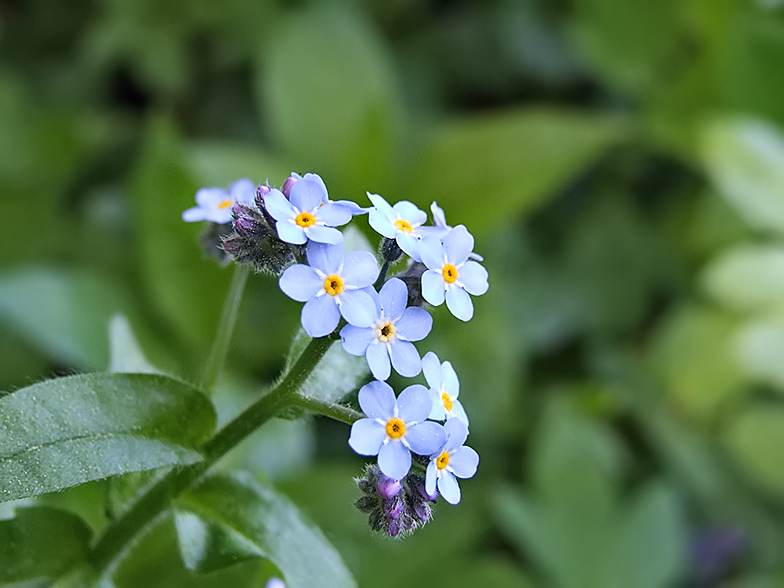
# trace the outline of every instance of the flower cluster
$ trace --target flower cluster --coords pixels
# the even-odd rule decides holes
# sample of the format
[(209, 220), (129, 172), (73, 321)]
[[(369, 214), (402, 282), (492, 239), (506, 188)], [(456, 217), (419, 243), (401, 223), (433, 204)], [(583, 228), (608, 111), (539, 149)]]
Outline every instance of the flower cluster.
[[(322, 178), (311, 173), (302, 176), (293, 173), (279, 189), (240, 180), (227, 192), (214, 187), (197, 192), (197, 206), (182, 214), (185, 221), (206, 220), (219, 225), (231, 223), (230, 229), (210, 232), (221, 236), (220, 249), (237, 262), (279, 275), (279, 285), (284, 294), (302, 303), (301, 326), (310, 337), (339, 337), (346, 353), (365, 358), (374, 380), (359, 389), (358, 401), (365, 417), (353, 423), (348, 445), (361, 456), (377, 456), (377, 465), (367, 465), (364, 477), (356, 482), (365, 494), (356, 505), (369, 515), (371, 527), (393, 537), (410, 532), (429, 521), (432, 503), (440, 496), (453, 505), (462, 498), (457, 479), (473, 477), (478, 465), (478, 453), (464, 445), (468, 435), (468, 417), (459, 399), (459, 379), (450, 362), (441, 360), (431, 351), (422, 357), (413, 342), (425, 340), (434, 325), (428, 307), (445, 303), (452, 315), (465, 322), (473, 318), (473, 296), (483, 295), (488, 290), (488, 274), (473, 251), (474, 239), (465, 226), (449, 227), (442, 209), (432, 203), (433, 225), (427, 225), (427, 214), (406, 200), (391, 205), (378, 194), (367, 193), (372, 206), (364, 208), (348, 200), (331, 201)], [(345, 254), (341, 229), (355, 216), (368, 214), (369, 225), (381, 235), (380, 258), (368, 251)], [(397, 395), (387, 381), (393, 369), (407, 379), (423, 373), (428, 386), (413, 383)], [(406, 263), (396, 275), (388, 275), (392, 265)]]

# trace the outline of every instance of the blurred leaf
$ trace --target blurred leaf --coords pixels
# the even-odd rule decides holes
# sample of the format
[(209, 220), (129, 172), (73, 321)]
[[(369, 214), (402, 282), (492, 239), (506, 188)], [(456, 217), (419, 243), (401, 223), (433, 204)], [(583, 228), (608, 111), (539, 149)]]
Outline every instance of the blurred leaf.
[(767, 403), (757, 403), (736, 414), (734, 418), (725, 431), (724, 440), (728, 450), (735, 461), (737, 467), (759, 486), (784, 497), (784, 470), (781, 466), (781, 449), (784, 445), (784, 409), (779, 405)]
[(702, 137), (701, 154), (708, 172), (720, 192), (745, 220), (758, 229), (784, 233), (784, 139), (779, 130), (764, 121), (745, 118), (724, 118), (705, 126)]
[(182, 382), (162, 376), (143, 374), (89, 374), (46, 381), (15, 392), (0, 399), (0, 502), (59, 490), (89, 481), (114, 475), (176, 465), (185, 465), (199, 461), (202, 457), (193, 449), (213, 431), (216, 416), (211, 404), (200, 392)]
[(14, 519), (0, 521), (0, 584), (4, 585), (42, 578), (56, 578), (86, 558), (92, 532), (82, 519), (66, 511), (45, 507), (18, 508)]
[(258, 147), (239, 143), (201, 141), (189, 144), (186, 148), (186, 162), (191, 172), (201, 186), (229, 186), (238, 179), (245, 177), (258, 184), (263, 184), (269, 181), (270, 186), (281, 186), (292, 171), (284, 162)]
[(349, 187), (350, 193), (331, 196), (336, 199), (354, 198), (368, 187), (369, 182), (389, 174), (392, 141), (398, 128), (394, 86), (390, 64), (381, 43), (368, 23), (348, 10), (316, 8), (297, 13), (281, 26), (269, 30), (264, 36), (265, 50), (262, 69), (257, 79), (257, 90), (262, 102), (262, 110), (277, 142), (300, 160), (305, 168), (320, 170), (328, 184), (333, 174), (342, 175), (343, 185)]
[(744, 372), (751, 380), (769, 384), (780, 390), (784, 390), (784, 363), (782, 359), (784, 355), (784, 315), (780, 311), (760, 316), (740, 326), (735, 341), (735, 349), (737, 361)]
[(108, 363), (106, 326), (114, 312), (128, 309), (127, 297), (104, 278), (82, 272), (40, 267), (20, 270), (0, 276), (0, 320), (11, 326), (32, 345), (42, 350), (58, 362), (83, 369), (103, 369)]
[(474, 234), (496, 229), (499, 224), (512, 223), (521, 213), (530, 211), (570, 182), (612, 145), (619, 143), (625, 134), (622, 119), (563, 110), (528, 109), (478, 117), (444, 124), (429, 132), (411, 173), (404, 175), (403, 184), (396, 189), (399, 196), (424, 206), (435, 200), (445, 209), (448, 221), (453, 225), (467, 223)]
[(769, 245), (748, 243), (742, 243), (723, 253), (712, 261), (705, 271), (703, 278), (704, 287), (715, 300), (733, 310), (748, 311), (774, 306), (781, 306), (784, 302), (784, 246), (773, 244)]
[(150, 364), (145, 357), (134, 335), (130, 324), (124, 315), (116, 314), (111, 319), (109, 324), (110, 362), (108, 371), (112, 373), (160, 373), (162, 372)]
[[(239, 544), (242, 548), (236, 557), (243, 558), (250, 554), (253, 546), (272, 560), (282, 571), (288, 588), (309, 588), (314, 586), (343, 588), (356, 585), (337, 553), (316, 527), (303, 519), (294, 505), (273, 490), (243, 473), (238, 473), (232, 476), (216, 476), (206, 479), (198, 486), (180, 497), (177, 501), (180, 512), (189, 513), (207, 520), (201, 527), (200, 532), (209, 530), (193, 543), (188, 536), (181, 536), (180, 543), (186, 565), (196, 568), (210, 569), (227, 558), (210, 552), (207, 548), (212, 547), (234, 548)], [(216, 537), (222, 539), (216, 543), (210, 543)], [(216, 527), (224, 529), (216, 533)]]
[(734, 339), (738, 325), (737, 321), (728, 314), (705, 307), (695, 306), (685, 306), (674, 311), (661, 322), (653, 344), (650, 358), (653, 366), (665, 384), (668, 397), (674, 401), (678, 407), (694, 416), (708, 416), (730, 398), (742, 391), (743, 375), (736, 357)]

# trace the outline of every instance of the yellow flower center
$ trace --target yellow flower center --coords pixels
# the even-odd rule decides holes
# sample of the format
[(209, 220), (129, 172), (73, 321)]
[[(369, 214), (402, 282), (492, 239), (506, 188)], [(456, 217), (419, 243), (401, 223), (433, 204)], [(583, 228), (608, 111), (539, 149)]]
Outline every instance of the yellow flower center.
[(396, 330), (394, 326), (391, 322), (387, 321), (387, 322), (381, 324), (376, 330), (376, 335), (379, 340), (380, 341), (385, 343), (388, 342), (394, 338)]
[(232, 199), (226, 199), (224, 200), (218, 204), (217, 208), (220, 209), (225, 209), (231, 206), (233, 203)]
[(444, 406), (447, 411), (451, 411), (453, 407), (453, 402), (451, 398), (446, 392), (442, 392), (441, 398)]
[(437, 458), (436, 463), (438, 469), (441, 470), (445, 469), (448, 465), (450, 460), (447, 451), (445, 451)]
[(401, 219), (398, 219), (394, 224), (397, 229), (406, 233), (410, 233), (413, 229), (413, 228), (409, 222)]
[(315, 216), (308, 212), (302, 212), (297, 216), (295, 220), (296, 224), (304, 228), (306, 228), (314, 225), (316, 222)]
[(389, 437), (393, 439), (397, 439), (403, 436), (406, 429), (405, 425), (401, 419), (395, 418), (391, 418), (386, 425), (386, 432)]
[(458, 275), (457, 270), (454, 265), (450, 264), (445, 264), (442, 270), (442, 274), (444, 279), (447, 283), (454, 283), (457, 279)]
[(343, 291), (343, 287), (344, 283), (342, 278), (337, 275), (331, 275), (326, 278), (324, 282), (324, 288), (327, 294), (334, 296), (339, 294)]

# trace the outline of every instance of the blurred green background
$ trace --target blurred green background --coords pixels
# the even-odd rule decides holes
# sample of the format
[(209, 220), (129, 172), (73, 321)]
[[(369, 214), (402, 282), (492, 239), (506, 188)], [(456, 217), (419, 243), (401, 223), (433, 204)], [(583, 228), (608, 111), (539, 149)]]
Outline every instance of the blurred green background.
[[(232, 273), (202, 256), (196, 227), (179, 220), (200, 186), (225, 186), (241, 176), (279, 186), (291, 171), (320, 173), (334, 198), (366, 202), (366, 189), (425, 209), (436, 199), (452, 224), (467, 224), (490, 273), (490, 292), (475, 300), (476, 318), (464, 325), (439, 306), (432, 335), (418, 346), (453, 362), (462, 380), (461, 398), (472, 420), (470, 442), (482, 459), (457, 508), (441, 502), (431, 525), (403, 541), (370, 536), (364, 516), (352, 507), (362, 461), (347, 448), (348, 427), (322, 420), (274, 423), (233, 453), (226, 461), (270, 477), (323, 529), (363, 587), (435, 586), (466, 587), (642, 588), (726, 586), (759, 588), (784, 585), (784, 30), (784, 3), (778, 0), (384, 0), (355, 1), (211, 0), (0, 0), (0, 390), (10, 391), (52, 375), (107, 369), (109, 318), (122, 312), (152, 364), (191, 381), (199, 377)], [(299, 306), (281, 294), (273, 277), (251, 277), (217, 402), (224, 416), (249, 402), (278, 375), (298, 323)], [(148, 536), (126, 565), (119, 586), (263, 586), (255, 562), (195, 579), (182, 569), (170, 526)], [(105, 521), (94, 500), (101, 484), (90, 484), (45, 500), (81, 511), (98, 529)]]

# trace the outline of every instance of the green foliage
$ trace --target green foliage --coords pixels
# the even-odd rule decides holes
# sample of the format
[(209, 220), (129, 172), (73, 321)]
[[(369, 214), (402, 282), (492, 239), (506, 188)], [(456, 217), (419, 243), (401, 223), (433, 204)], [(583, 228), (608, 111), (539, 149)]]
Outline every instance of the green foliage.
[(197, 462), (202, 458), (195, 449), (212, 431), (216, 416), (209, 402), (202, 394), (180, 381), (158, 375), (136, 374), (94, 374), (55, 379), (28, 387), (0, 399), (0, 499), (4, 501), (32, 496), (115, 475)]

